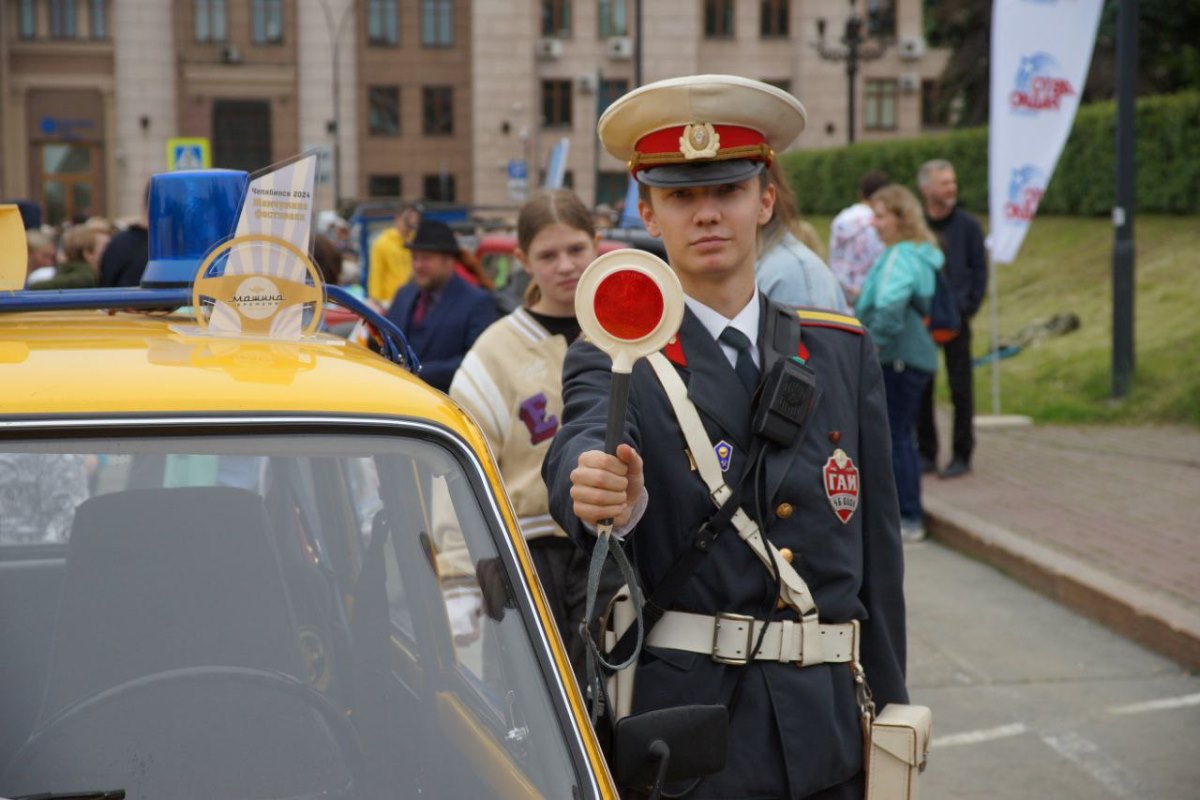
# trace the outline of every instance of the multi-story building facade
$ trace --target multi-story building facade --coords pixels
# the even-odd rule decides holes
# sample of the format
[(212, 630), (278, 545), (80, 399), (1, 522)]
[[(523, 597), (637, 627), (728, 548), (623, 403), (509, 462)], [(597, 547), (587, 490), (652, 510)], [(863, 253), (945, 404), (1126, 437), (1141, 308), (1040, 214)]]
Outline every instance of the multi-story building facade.
[[(613, 200), (624, 190), (624, 167), (602, 151), (594, 134), (596, 120), (609, 103), (635, 86), (639, 68), (643, 82), (684, 74), (727, 72), (768, 81), (798, 95), (809, 110), (809, 126), (798, 147), (830, 147), (847, 143), (848, 87), (844, 64), (824, 59), (816, 46), (821, 28), (834, 47), (854, 6), (845, 0), (314, 0), (0, 0), (0, 197), (37, 199), (51, 221), (87, 213), (124, 216), (139, 212), (148, 175), (165, 168), (167, 139), (183, 136), (209, 138), (214, 166), (256, 169), (314, 146), (330, 154), (321, 175), (321, 206), (369, 197), (441, 200), (482, 205), (510, 205), (515, 197), (510, 165), (532, 165), (527, 180), (536, 186), (554, 145), (567, 141), (566, 179), (587, 201)], [(861, 140), (917, 136), (928, 123), (928, 105), (947, 54), (923, 48), (921, 0), (863, 0), (864, 31), (888, 45), (882, 56), (859, 65), (855, 135)]]

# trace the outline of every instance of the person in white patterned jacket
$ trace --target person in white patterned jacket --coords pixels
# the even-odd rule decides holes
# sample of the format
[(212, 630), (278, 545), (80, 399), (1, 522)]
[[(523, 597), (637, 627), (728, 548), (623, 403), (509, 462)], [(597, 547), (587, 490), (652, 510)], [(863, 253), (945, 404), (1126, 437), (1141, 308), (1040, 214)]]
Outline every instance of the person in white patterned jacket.
[(843, 210), (836, 216), (831, 225), (829, 266), (843, 289), (847, 301), (852, 305), (856, 302), (867, 274), (884, 247), (872, 225), (873, 215), (869, 202), (871, 195), (890, 182), (886, 173), (872, 169), (860, 178), (857, 202)]

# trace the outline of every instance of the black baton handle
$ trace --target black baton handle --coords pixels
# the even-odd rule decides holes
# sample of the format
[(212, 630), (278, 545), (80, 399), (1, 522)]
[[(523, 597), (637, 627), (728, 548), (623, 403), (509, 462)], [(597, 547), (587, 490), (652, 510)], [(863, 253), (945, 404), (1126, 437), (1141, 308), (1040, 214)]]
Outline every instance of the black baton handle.
[[(625, 420), (629, 394), (630, 380), (630, 373), (613, 371), (610, 386), (610, 395), (604, 449), (605, 453), (615, 456), (616, 449), (624, 437), (625, 429)], [(600, 526), (612, 526), (612, 519), (606, 519), (599, 522)]]

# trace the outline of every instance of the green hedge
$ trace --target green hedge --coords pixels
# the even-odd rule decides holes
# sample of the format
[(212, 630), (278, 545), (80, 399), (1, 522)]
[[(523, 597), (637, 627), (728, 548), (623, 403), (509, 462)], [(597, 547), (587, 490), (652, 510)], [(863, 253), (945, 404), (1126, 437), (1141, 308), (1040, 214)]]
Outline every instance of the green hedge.
[[(922, 162), (943, 157), (955, 163), (962, 205), (982, 214), (987, 207), (987, 161), (988, 131), (986, 127), (928, 135), (918, 139), (858, 143), (842, 148), (789, 153), (781, 159), (803, 212), (834, 214), (854, 200), (858, 179), (869, 169), (883, 169), (894, 179), (915, 187), (915, 176)], [(1136, 140), (1136, 211), (1166, 213), (1200, 213), (1200, 91), (1143, 98), (1137, 102)], [(1070, 136), (1038, 211), (1045, 213), (1080, 215), (1109, 215), (1113, 204), (1115, 177), (1115, 104), (1110, 101), (1080, 107)]]

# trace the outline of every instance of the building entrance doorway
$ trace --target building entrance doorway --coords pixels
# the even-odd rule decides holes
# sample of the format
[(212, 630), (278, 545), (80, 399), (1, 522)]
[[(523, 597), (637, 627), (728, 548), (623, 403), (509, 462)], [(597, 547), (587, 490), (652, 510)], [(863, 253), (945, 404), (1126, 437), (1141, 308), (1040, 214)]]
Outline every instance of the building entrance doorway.
[(46, 215), (45, 220), (48, 224), (55, 225), (81, 217), (88, 217), (97, 213), (95, 206), (99, 184), (100, 151), (98, 146), (80, 142), (55, 142), (38, 144), (40, 164), (42, 168), (40, 200)]
[(271, 114), (269, 101), (245, 100), (216, 100), (213, 104), (213, 166), (254, 172), (272, 164), (272, 153)]

